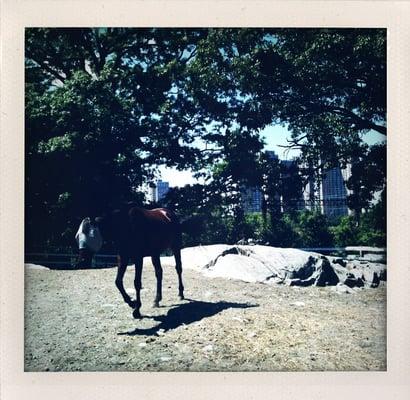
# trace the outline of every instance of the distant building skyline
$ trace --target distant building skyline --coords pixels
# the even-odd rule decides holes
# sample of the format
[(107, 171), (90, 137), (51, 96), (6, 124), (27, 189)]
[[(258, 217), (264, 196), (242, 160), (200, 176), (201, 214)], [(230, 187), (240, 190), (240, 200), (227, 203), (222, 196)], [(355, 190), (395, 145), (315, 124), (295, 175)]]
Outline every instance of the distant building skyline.
[(155, 183), (151, 183), (149, 186), (148, 195), (148, 199), (149, 201), (154, 203), (158, 202), (163, 199), (166, 194), (169, 190), (170, 189), (169, 182), (160, 180), (159, 178)]
[(347, 205), (347, 196), (348, 194), (345, 181), (344, 180), (341, 168), (337, 167), (338, 168), (333, 168), (327, 171), (321, 183), (322, 213), (330, 217), (337, 217), (349, 215), (349, 211)]
[[(352, 193), (347, 188), (346, 183), (351, 175), (351, 165), (349, 164), (343, 169), (336, 167), (326, 171), (322, 179), (316, 178), (312, 175), (302, 189), (299, 198), (290, 202), (278, 196), (278, 200), (282, 212), (286, 212), (291, 209), (299, 211), (304, 210), (318, 210), (323, 214), (329, 217), (337, 217), (350, 215), (352, 211), (347, 207), (347, 196)], [(260, 187), (244, 187), (241, 191), (242, 198), (241, 202), (245, 213), (262, 212), (262, 206), (263, 194)], [(148, 201), (156, 203), (165, 197), (171, 186), (169, 181), (159, 179), (154, 183), (150, 183), (148, 191)], [(283, 160), (272, 150), (265, 151), (272, 160), (277, 160), (289, 169), (297, 162), (294, 160)], [(297, 165), (296, 171), (301, 167)], [(187, 182), (187, 184), (192, 184), (192, 182)]]
[[(312, 175), (302, 189), (299, 197), (290, 205), (282, 198), (279, 199), (282, 213), (292, 209), (300, 211), (304, 209), (311, 210), (318, 210), (323, 214), (331, 218), (349, 215), (352, 211), (348, 209), (347, 202), (347, 196), (352, 193), (346, 188), (346, 183), (351, 175), (351, 166), (350, 164), (344, 169), (337, 167), (327, 170), (322, 179), (317, 179)], [(260, 189), (255, 187), (242, 189), (242, 203), (245, 213), (262, 212), (262, 193)], [(294, 160), (280, 160), (274, 151), (268, 151), (270, 158), (279, 160), (285, 166), (289, 169), (296, 163)], [(298, 170), (299, 166), (297, 166), (296, 171)]]

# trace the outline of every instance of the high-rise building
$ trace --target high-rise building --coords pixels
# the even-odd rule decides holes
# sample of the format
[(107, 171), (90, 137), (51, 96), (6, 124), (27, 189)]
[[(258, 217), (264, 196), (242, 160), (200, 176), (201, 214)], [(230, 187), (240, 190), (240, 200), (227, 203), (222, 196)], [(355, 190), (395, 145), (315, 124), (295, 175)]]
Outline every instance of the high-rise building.
[[(305, 183), (300, 193), (291, 193), (289, 199), (281, 196), (276, 199), (280, 204), (281, 212), (287, 212), (290, 210), (317, 210), (331, 218), (347, 215), (351, 212), (347, 206), (347, 197), (350, 193), (346, 186), (347, 181), (351, 175), (351, 165), (347, 165), (344, 169), (337, 167), (330, 169), (324, 173), (322, 177), (318, 174), (314, 174), (314, 166), (305, 164), (298, 164), (296, 160), (280, 160), (273, 150), (266, 152), (271, 160), (279, 160), (283, 167), (281, 174), (282, 179), (288, 186), (299, 180), (292, 180), (292, 174), (297, 174), (305, 177)], [(261, 212), (262, 208), (262, 198), (263, 194), (260, 188), (256, 187), (245, 187), (241, 189), (242, 205), (245, 213), (257, 212)]]
[(242, 206), (245, 213), (261, 212), (262, 206), (262, 194), (261, 190), (255, 187), (250, 188), (249, 187), (241, 189)]
[(157, 202), (163, 199), (169, 189), (169, 182), (158, 180), (156, 184), (152, 182), (149, 186), (148, 194), (148, 198), (150, 202)]
[(338, 217), (348, 215), (347, 196), (348, 195), (346, 185), (343, 177), (341, 168), (335, 167), (326, 172), (321, 184), (322, 213), (330, 217)]
[(303, 191), (303, 195), (306, 209), (313, 210), (317, 210), (329, 217), (337, 217), (344, 216), (349, 214), (349, 210), (347, 206), (347, 197), (350, 193), (346, 186), (346, 182), (349, 178), (351, 173), (350, 166), (346, 168), (335, 167), (325, 171), (322, 178), (314, 175), (312, 167), (305, 169), (307, 180)]
[(164, 196), (165, 196), (169, 189), (169, 182), (167, 182), (159, 180), (157, 183), (157, 197), (158, 197), (157, 201), (162, 200)]

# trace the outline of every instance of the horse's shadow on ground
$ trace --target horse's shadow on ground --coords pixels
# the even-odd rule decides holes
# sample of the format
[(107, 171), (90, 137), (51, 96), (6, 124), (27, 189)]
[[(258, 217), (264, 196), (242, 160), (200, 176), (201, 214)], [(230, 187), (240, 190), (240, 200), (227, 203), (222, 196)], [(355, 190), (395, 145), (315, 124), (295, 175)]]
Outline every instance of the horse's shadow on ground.
[(138, 335), (153, 336), (158, 336), (158, 331), (165, 332), (171, 330), (183, 325), (187, 325), (215, 315), (224, 310), (231, 308), (246, 308), (257, 307), (257, 304), (237, 303), (227, 302), (221, 301), (216, 303), (192, 300), (186, 299), (190, 302), (186, 303), (180, 304), (168, 311), (166, 315), (149, 317), (161, 323), (151, 328), (147, 328), (143, 329), (139, 328), (129, 332), (122, 332), (117, 335), (125, 335), (134, 336)]

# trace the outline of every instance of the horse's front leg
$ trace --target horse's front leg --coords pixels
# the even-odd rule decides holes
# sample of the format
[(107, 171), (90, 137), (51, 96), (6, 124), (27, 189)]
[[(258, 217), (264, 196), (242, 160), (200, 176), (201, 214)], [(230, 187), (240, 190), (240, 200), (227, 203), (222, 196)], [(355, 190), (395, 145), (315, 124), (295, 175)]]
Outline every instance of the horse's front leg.
[(135, 302), (133, 302), (128, 294), (124, 288), (123, 283), (123, 279), (127, 268), (128, 258), (129, 257), (123, 256), (118, 256), (118, 265), (117, 274), (116, 278), (115, 283), (122, 296), (124, 300), (130, 307), (134, 308)]
[(141, 280), (142, 276), (143, 261), (143, 257), (137, 256), (134, 261), (135, 265), (135, 273), (134, 284), (136, 292), (136, 300), (134, 303), (134, 309), (133, 314), (134, 318), (141, 318), (140, 309), (141, 305), (141, 301), (140, 294), (142, 286)]
[(156, 280), (157, 280), (156, 295), (154, 302), (154, 307), (159, 307), (159, 303), (162, 299), (162, 281), (163, 273), (161, 264), (159, 256), (152, 256), (151, 258), (155, 270)]

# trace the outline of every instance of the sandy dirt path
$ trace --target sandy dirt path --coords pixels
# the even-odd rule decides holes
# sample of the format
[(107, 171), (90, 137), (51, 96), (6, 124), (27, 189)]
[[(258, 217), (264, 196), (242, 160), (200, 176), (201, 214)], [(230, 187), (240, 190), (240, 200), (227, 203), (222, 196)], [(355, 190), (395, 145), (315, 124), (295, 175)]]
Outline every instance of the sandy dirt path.
[[(177, 277), (173, 267), (164, 266), (163, 300), (160, 308), (153, 308), (155, 278), (152, 266), (144, 265), (141, 313), (145, 316), (142, 320), (133, 320), (131, 309), (124, 303), (114, 284), (116, 269), (62, 271), (26, 268), (25, 279), (25, 371), (335, 371), (386, 370), (386, 286), (373, 289), (364, 289), (352, 294), (338, 294), (329, 287), (322, 288), (314, 287), (303, 288), (249, 283), (231, 280), (205, 278), (196, 271), (184, 270), (185, 293), (188, 300), (180, 301), (177, 295)], [(129, 267), (125, 277), (125, 286), (134, 297), (133, 282), (134, 269)]]

